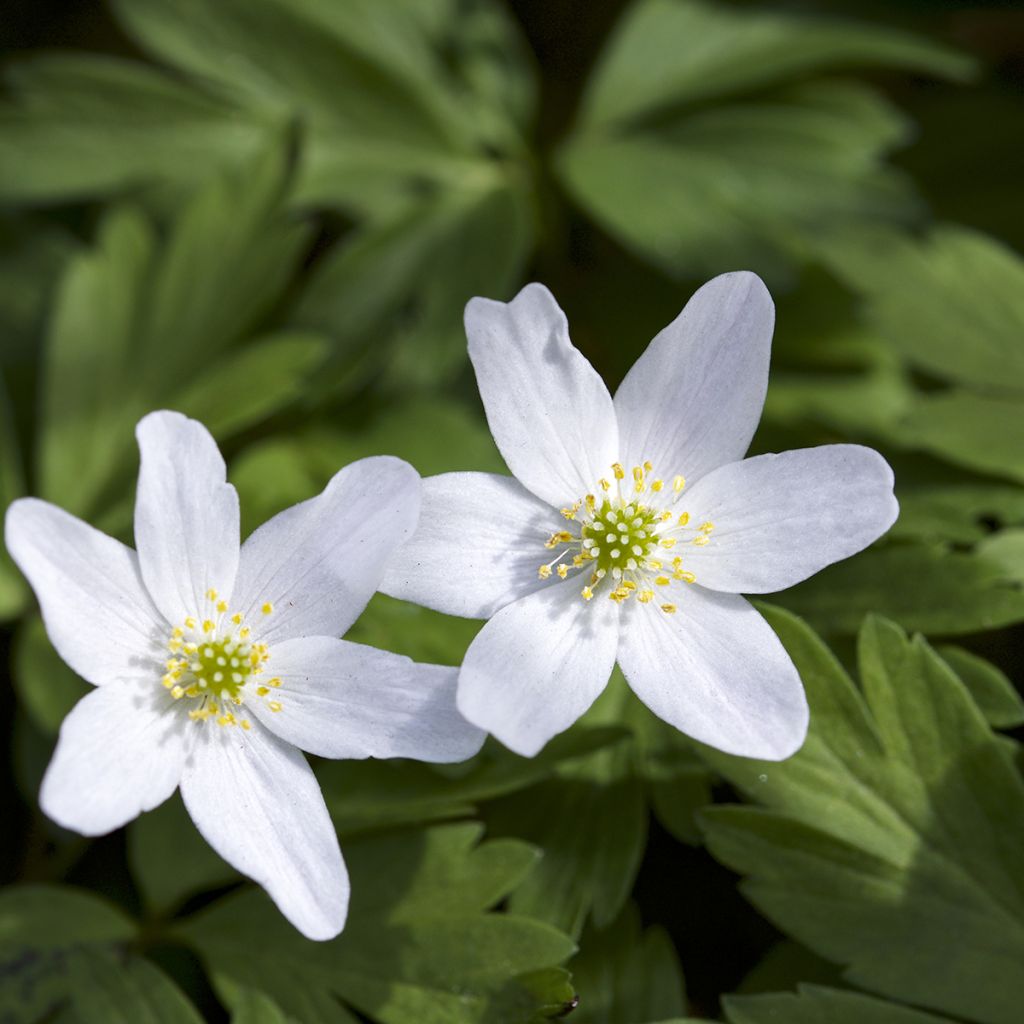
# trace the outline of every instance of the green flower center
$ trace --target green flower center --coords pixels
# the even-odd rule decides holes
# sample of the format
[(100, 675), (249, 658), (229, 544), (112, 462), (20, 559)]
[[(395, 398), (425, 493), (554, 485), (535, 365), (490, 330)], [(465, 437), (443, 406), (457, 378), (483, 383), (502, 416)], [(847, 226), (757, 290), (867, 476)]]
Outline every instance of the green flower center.
[(658, 546), (657, 529), (661, 522), (661, 513), (641, 504), (625, 504), (621, 499), (613, 500), (606, 497), (590, 521), (581, 526), (582, 547), (593, 559), (591, 568), (616, 577), (627, 571), (635, 571), (649, 558), (655, 555)]

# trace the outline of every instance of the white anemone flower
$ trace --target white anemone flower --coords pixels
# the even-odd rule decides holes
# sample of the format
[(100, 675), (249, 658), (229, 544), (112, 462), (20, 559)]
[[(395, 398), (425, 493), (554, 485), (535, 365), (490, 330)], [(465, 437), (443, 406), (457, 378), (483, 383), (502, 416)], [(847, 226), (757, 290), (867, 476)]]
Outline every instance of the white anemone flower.
[(546, 288), (531, 283), (510, 304), (474, 298), (465, 310), (469, 352), (493, 437), (515, 479), (485, 473), (454, 473), (426, 478), (419, 530), (389, 567), (382, 590), (452, 615), (489, 619), (467, 651), (458, 682), (458, 708), (520, 755), (530, 756), (582, 715), (602, 691), (617, 660), (633, 691), (656, 715), (697, 740), (734, 754), (781, 761), (800, 747), (807, 732), (808, 710), (799, 674), (773, 630), (741, 594), (780, 591), (863, 549), (890, 528), (898, 512), (891, 469), (878, 452), (844, 443), (743, 459), (758, 423), (766, 392), (775, 307), (761, 280), (751, 273), (731, 273), (705, 284), (634, 365), (613, 398), (594, 369), (570, 341), (566, 318)]
[(103, 835), (164, 802), (179, 785), (185, 805), (201, 834), (228, 863), (263, 886), (287, 918), (310, 939), (328, 939), (343, 929), (350, 884), (318, 783), (300, 750), (331, 758), (408, 757), (437, 762), (460, 761), (478, 751), (484, 734), (461, 718), (455, 707), (456, 669), (428, 665), (337, 638), (350, 627), (378, 587), (389, 551), (416, 528), (422, 482), (410, 465), (391, 457), (368, 458), (341, 469), (320, 495), (280, 513), (240, 544), (239, 503), (214, 440), (202, 425), (174, 412), (156, 412), (142, 419), (137, 430), (141, 459), (134, 524), (138, 553), (49, 503), (34, 499), (17, 500), (6, 513), (6, 540), (9, 551), (35, 590), (49, 637), (62, 659), (95, 687), (67, 715), (40, 791), (41, 807), (56, 823), (85, 835)]

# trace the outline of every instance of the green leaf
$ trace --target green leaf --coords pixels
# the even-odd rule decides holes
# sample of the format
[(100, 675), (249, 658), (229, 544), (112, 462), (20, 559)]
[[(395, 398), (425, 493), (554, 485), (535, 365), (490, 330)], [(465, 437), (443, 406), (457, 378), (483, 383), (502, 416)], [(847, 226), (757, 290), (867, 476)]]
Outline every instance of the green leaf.
[[(923, 241), (893, 231), (865, 230), (838, 234), (833, 245), (826, 247), (829, 265), (850, 285), (865, 297), (867, 322), (899, 353), (915, 366), (954, 383), (993, 390), (1024, 392), (1024, 300), (1024, 260), (994, 239), (963, 227), (939, 226)], [(1004, 433), (996, 428), (988, 434), (990, 444), (999, 445)], [(949, 431), (970, 426), (970, 416), (965, 414)], [(936, 407), (951, 416), (957, 416), (955, 405)], [(935, 412), (937, 422), (944, 413)]]
[[(898, 426), (898, 438), (902, 444), (932, 453), (958, 465), (1024, 482), (1024, 398), (1014, 397), (1006, 398), (960, 390), (952, 390), (939, 394), (919, 396)], [(1007, 365), (1005, 380), (1008, 386), (1019, 383), (1024, 389), (1024, 376), (1014, 379), (1011, 366)]]
[(93, 688), (73, 672), (62, 660), (49, 641), (41, 617), (32, 615), (21, 622), (17, 631), (11, 672), (12, 681), (20, 703), (38, 729), (47, 736), (56, 736), (62, 721), (77, 702)]
[(998, 729), (1010, 729), (1024, 725), (1024, 700), (1004, 673), (984, 659), (964, 649), (949, 645), (942, 645), (937, 648), (938, 652), (966, 686), (975, 702), (991, 726)]
[(238, 117), (231, 102), (196, 90), (175, 77), (153, 67), (104, 56), (61, 54), (35, 56), (9, 68), (8, 79), (18, 102), (0, 106), (0, 137), (3, 141), (4, 160), (0, 162), (0, 195), (10, 201), (47, 202), (86, 199), (156, 181), (173, 183), (174, 192), (184, 193), (217, 168), (241, 164), (255, 154), (271, 133), (265, 119)]
[(1015, 966), (1024, 954), (1024, 884), (1018, 866), (1024, 843), (1024, 782), (962, 683), (922, 639), (909, 640), (894, 624), (871, 618), (860, 635), (859, 654), (863, 696), (814, 633), (793, 617), (774, 611), (769, 617), (802, 674), (811, 707), (811, 731), (801, 752), (782, 764), (755, 762), (703, 749), (709, 763), (759, 807), (719, 806), (703, 813), (708, 847), (716, 858), (745, 876), (744, 893), (776, 925), (826, 958), (843, 963), (847, 980), (882, 994), (988, 1024), (1011, 1024), (1019, 1015), (1024, 982)]
[[(6, 508), (11, 502), (22, 494), (24, 487), (19, 450), (3, 375), (0, 371), (0, 507)], [(22, 577), (8, 554), (5, 546), (0, 546), (0, 622), (18, 614), (24, 605), (27, 593)]]
[(277, 1004), (260, 992), (246, 989), (241, 992), (238, 999), (234, 1002), (231, 1020), (231, 1024), (288, 1024), (287, 1020)]
[(146, 903), (152, 910), (165, 913), (174, 909), (185, 899), (200, 892), (221, 887), (238, 880), (238, 874), (215, 853), (200, 835), (185, 809), (179, 795), (175, 794), (159, 807), (135, 819), (127, 827), (127, 846), (129, 867)]
[(908, 629), (953, 636), (996, 628), (1024, 619), (1024, 590), (996, 559), (934, 545), (916, 544), (892, 544), (874, 548), (844, 562), (838, 563), (774, 598), (824, 632), (856, 633), (865, 615), (875, 612), (895, 620)]
[(144, 959), (132, 957), (123, 962), (105, 952), (87, 951), (76, 955), (70, 990), (69, 1006), (71, 1019), (78, 1024), (202, 1024), (202, 1017), (172, 981), (159, 969)]
[(1005, 527), (1024, 524), (1024, 488), (1009, 484), (989, 483), (973, 484), (959, 475), (954, 482), (947, 475), (946, 483), (938, 484), (932, 483), (902, 487), (903, 478), (897, 480), (897, 494), (900, 504), (900, 515), (889, 536), (947, 542), (959, 545), (980, 541), (990, 536), (994, 524)]
[[(133, 432), (136, 420), (150, 410), (177, 403), (210, 416), (223, 432), (247, 425), (296, 395), (299, 374), (312, 366), (321, 349), (312, 339), (282, 334), (241, 352), (236, 345), (281, 294), (308, 233), (281, 216), (279, 206), (286, 179), (285, 155), (279, 149), (265, 152), (241, 182), (232, 176), (214, 180), (196, 195), (173, 222), (165, 245), (160, 246), (148, 221), (134, 209), (115, 208), (102, 223), (95, 249), (72, 260), (58, 292), (48, 337), (39, 456), (39, 492), (86, 517), (102, 508), (117, 484), (126, 482), (135, 457)], [(282, 372), (281, 362), (289, 357), (295, 363)], [(84, 375), (91, 381), (88, 388), (80, 386)]]
[(857, 993), (808, 985), (800, 987), (800, 992), (751, 996), (726, 996), (724, 1003), (728, 1024), (778, 1024), (783, 1021), (787, 1024), (948, 1024), (947, 1019)]
[(399, 760), (377, 761), (338, 761), (319, 764), (317, 773), (329, 808), (340, 833), (348, 834), (399, 824), (405, 824), (472, 815), (480, 803), (520, 790), (550, 777), (560, 762), (584, 756), (625, 738), (623, 730), (617, 727), (579, 728), (554, 739), (535, 758), (522, 758), (493, 741), (488, 743), (477, 757), (457, 765), (439, 766)]
[[(534, 850), (519, 841), (496, 840), (479, 844), (479, 826), (454, 825), (417, 832), (402, 832), (346, 843), (345, 854), (352, 880), (352, 902), (345, 930), (338, 939), (323, 943), (308, 942), (291, 929), (263, 896), (253, 889), (223, 900), (177, 929), (216, 968), (218, 977), (261, 991), (274, 999), (286, 1014), (313, 1022), (345, 1019), (327, 1011), (335, 998), (385, 1024), (478, 1024), (528, 1019), (522, 1001), (529, 992), (533, 1011), (558, 1004), (565, 992), (564, 977), (552, 969), (574, 951), (566, 936), (543, 924), (487, 910), (514, 890), (535, 860)], [(517, 992), (515, 1017), (508, 1017), (509, 992)], [(261, 941), (255, 946), (249, 937), (259, 934)]]
[(629, 904), (616, 920), (603, 930), (588, 927), (580, 941), (580, 951), (570, 963), (574, 984), (579, 995), (580, 1007), (571, 1017), (576, 1024), (634, 1024), (638, 1022), (661, 1021), (680, 1016), (686, 1009), (685, 986), (679, 962), (669, 938), (662, 929), (655, 927), (642, 931), (638, 911)]
[(965, 77), (973, 68), (970, 60), (926, 40), (886, 28), (822, 18), (793, 17), (773, 12), (741, 11), (693, 0), (642, 0), (631, 5), (614, 30), (587, 90), (581, 120), (588, 129), (632, 120), (676, 106), (748, 92), (826, 70), (866, 67), (902, 68), (939, 76)]

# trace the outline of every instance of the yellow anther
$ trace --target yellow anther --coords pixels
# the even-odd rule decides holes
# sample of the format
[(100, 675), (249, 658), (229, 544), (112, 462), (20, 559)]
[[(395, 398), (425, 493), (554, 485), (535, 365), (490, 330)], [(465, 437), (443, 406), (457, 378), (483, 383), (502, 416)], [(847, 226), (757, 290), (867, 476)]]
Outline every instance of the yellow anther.
[(696, 577), (693, 572), (686, 570), (679, 570), (675, 575), (676, 578), (690, 584), (696, 583)]
[(216, 609), (218, 613), (222, 614), (226, 612), (228, 608), (227, 603), (223, 600), (219, 600), (216, 605)]
[(280, 687), (282, 684), (281, 678), (275, 677), (268, 681), (270, 686), (276, 688)]
[(184, 633), (183, 628), (175, 626), (172, 630), (172, 638), (179, 639), (183, 637)]
[(644, 589), (637, 594), (637, 600), (641, 603), (648, 603), (654, 598), (654, 591), (648, 589)]
[(282, 709), (282, 704), (277, 701), (268, 701), (268, 706), (272, 712), (280, 712)]
[(629, 591), (633, 591), (637, 589), (635, 583), (631, 581), (623, 580), (620, 587)]
[(667, 577), (662, 575), (655, 578), (655, 583), (660, 586), (666, 586), (670, 584), (670, 579)]
[(666, 510), (659, 516), (660, 522), (666, 522), (672, 518), (672, 513)]
[(563, 508), (560, 511), (563, 517), (569, 520), (573, 520), (581, 506), (581, 502), (577, 500), (571, 507)]
[(652, 463), (646, 459), (643, 464), (643, 469), (647, 472), (651, 472), (653, 468)]
[(558, 565), (556, 570), (559, 577), (563, 579), (567, 578), (568, 572), (568, 566), (564, 563)]
[(256, 691), (258, 695), (262, 697), (267, 695), (270, 691), (267, 686), (259, 686)]
[(210, 620), (204, 620), (202, 625), (203, 633), (212, 633), (215, 629), (215, 624)]
[(185, 695), (185, 691), (180, 685), (176, 685), (172, 687), (171, 692), (172, 697), (176, 700), (180, 699)]
[(646, 567), (652, 571), (658, 571), (663, 568), (663, 564), (661, 561), (652, 559), (647, 561)]
[(217, 724), (222, 727), (225, 727), (230, 724), (230, 720), (227, 715), (216, 718)]
[(612, 464), (613, 473), (616, 480), (623, 480), (625, 475), (622, 465), (617, 462)]
[(273, 605), (269, 602), (265, 602), (261, 607), (261, 611), (263, 615), (270, 615), (273, 611)]
[(661, 610), (667, 614), (674, 614), (677, 610), (677, 606), (673, 604), (661, 604)]
[(609, 481), (604, 478), (600, 478), (599, 483), (600, 487), (606, 492), (610, 490), (611, 485)]
[(593, 589), (589, 586), (585, 586), (581, 592), (582, 597), (587, 601), (590, 601), (593, 597)]
[(242, 729), (247, 731), (251, 729), (251, 722), (247, 719), (242, 719), (240, 723)]
[(676, 538), (667, 538), (660, 541), (660, 546), (667, 549), (670, 549), (674, 547), (676, 543)]
[(196, 620), (191, 617), (187, 617), (184, 621), (185, 626), (190, 630), (195, 630), (197, 625)]
[(543, 580), (548, 579), (551, 575), (552, 571), (550, 565), (541, 565), (538, 570), (538, 577)]
[(162, 677), (162, 684), (165, 688), (170, 689), (174, 686), (174, 677), (169, 674)]
[(217, 591), (212, 588), (206, 592), (206, 596), (208, 600), (212, 601), (216, 601), (218, 596)]
[(673, 489), (676, 493), (680, 493), (685, 487), (685, 478), (680, 475), (676, 475), (673, 480)]
[(585, 556), (581, 554), (577, 554), (573, 556), (573, 566), (578, 568), (582, 566), (587, 560)]
[(714, 528), (714, 523), (710, 521), (706, 521), (700, 525), (700, 530), (706, 533), (710, 533)]
[(243, 627), (239, 632), (239, 638), (245, 639), (249, 637), (251, 633), (250, 627)]
[(678, 519), (678, 525), (683, 526), (688, 525), (690, 517), (689, 513), (684, 511), (685, 512), (681, 513)]
[(710, 538), (707, 534), (703, 534), (694, 539), (692, 543), (696, 546), (704, 546), (709, 542)]
[(609, 599), (619, 603), (621, 603), (630, 597), (630, 591), (621, 586), (614, 589), (609, 595)]
[(592, 494), (586, 494), (585, 499), (588, 511), (592, 513), (596, 506), (596, 497)]
[(664, 484), (661, 479), (655, 479), (650, 486), (652, 492), (660, 492), (663, 488)]
[(243, 622), (243, 617), (241, 613), (236, 613), (231, 616), (231, 620), (235, 625), (239, 625)]

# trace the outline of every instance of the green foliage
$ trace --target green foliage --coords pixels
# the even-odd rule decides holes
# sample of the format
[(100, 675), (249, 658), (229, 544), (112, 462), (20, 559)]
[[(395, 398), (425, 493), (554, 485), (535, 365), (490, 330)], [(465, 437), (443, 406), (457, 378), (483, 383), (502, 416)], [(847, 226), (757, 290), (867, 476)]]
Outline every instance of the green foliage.
[(988, 1024), (1010, 1024), (1017, 1016), (1024, 993), (1016, 964), (1024, 952), (1024, 891), (1016, 864), (1024, 844), (1024, 783), (956, 674), (921, 638), (910, 640), (894, 625), (873, 617), (864, 626), (858, 643), (862, 694), (819, 640), (799, 621), (776, 612), (771, 619), (801, 671), (812, 707), (811, 732), (801, 752), (783, 764), (752, 762), (705, 750), (707, 761), (759, 807), (724, 806), (707, 810), (702, 817), (711, 853), (746, 877), (743, 891), (770, 919), (807, 946), (844, 965), (846, 978), (880, 993)]
[(803, 986), (797, 994), (785, 994), (748, 997), (728, 997), (725, 1003), (728, 1024), (772, 1024), (783, 1019), (789, 1024), (944, 1024), (946, 1019), (859, 994), (814, 986)]
[[(494, 840), (477, 845), (482, 831), (475, 825), (451, 825), (418, 832), (400, 832), (346, 844), (345, 853), (354, 889), (347, 928), (340, 938), (323, 944), (306, 941), (289, 927), (263, 895), (251, 890), (229, 897), (177, 927), (177, 935), (200, 950), (221, 990), (228, 994), (241, 985), (267, 994), (287, 1014), (312, 1024), (351, 1020), (336, 999), (386, 1024), (457, 1024), (461, 1022), (510, 1022), (560, 1007), (573, 997), (565, 975), (551, 969), (574, 952), (570, 940), (547, 925), (512, 915), (486, 912), (515, 889), (535, 863), (536, 854), (527, 844), (512, 840)], [(261, 936), (255, 948), (250, 937)]]
[(746, 262), (770, 270), (783, 254), (816, 247), (820, 224), (903, 221), (917, 213), (913, 194), (905, 179), (883, 165), (884, 155), (907, 136), (906, 123), (877, 92), (851, 81), (807, 79), (809, 75), (864, 66), (909, 67), (929, 74), (963, 76), (970, 63), (937, 46), (887, 30), (830, 21), (734, 10), (696, 0), (640, 0), (621, 18), (590, 83), (575, 132), (561, 156), (562, 177), (579, 202), (626, 244), (674, 275), (713, 272)]

